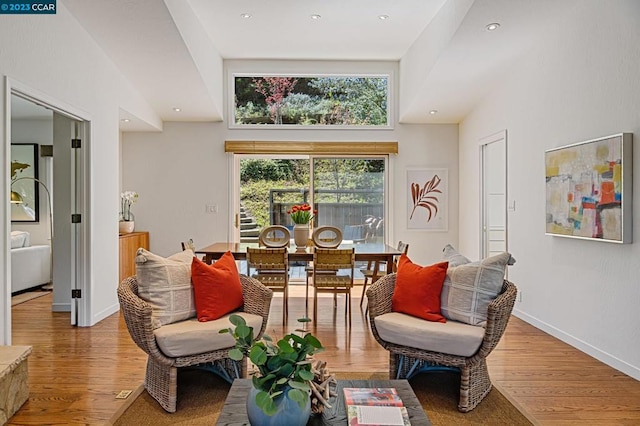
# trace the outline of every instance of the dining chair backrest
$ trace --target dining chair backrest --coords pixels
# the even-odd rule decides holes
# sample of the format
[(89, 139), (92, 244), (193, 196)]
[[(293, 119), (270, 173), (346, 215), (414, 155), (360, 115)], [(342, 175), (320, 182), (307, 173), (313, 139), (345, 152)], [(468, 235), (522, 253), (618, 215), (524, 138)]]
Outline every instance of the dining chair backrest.
[(181, 242), (181, 246), (183, 251), (189, 249), (195, 252), (195, 245), (193, 241), (193, 239), (188, 239), (187, 241)]
[(288, 252), (286, 248), (256, 248), (248, 247), (246, 260), (249, 268), (253, 268), (261, 272), (276, 271), (288, 271)]
[[(409, 245), (410, 244), (399, 241), (397, 246), (397, 250), (402, 253), (406, 255), (408, 253)], [(397, 272), (397, 265), (399, 258), (400, 257), (396, 256), (393, 263), (392, 268), (392, 272)]]
[(287, 247), (290, 245), (291, 235), (289, 229), (283, 226), (279, 225), (273, 225), (264, 228), (260, 233), (258, 239), (259, 245), (265, 247), (274, 248), (278, 248)]
[(337, 248), (342, 242), (342, 232), (339, 228), (332, 226), (321, 226), (316, 228), (313, 232), (312, 236), (312, 240), (315, 246), (321, 248)]
[(355, 253), (354, 248), (344, 249), (315, 248), (313, 258), (314, 271), (334, 271), (344, 269), (350, 269), (352, 277), (355, 261)]

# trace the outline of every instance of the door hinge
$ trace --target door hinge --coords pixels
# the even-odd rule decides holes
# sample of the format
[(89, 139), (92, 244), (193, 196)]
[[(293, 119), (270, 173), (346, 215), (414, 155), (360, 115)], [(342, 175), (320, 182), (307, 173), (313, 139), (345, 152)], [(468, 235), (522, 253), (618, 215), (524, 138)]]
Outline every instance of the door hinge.
[(71, 146), (73, 149), (77, 149), (81, 148), (81, 139), (72, 139), (71, 142)]
[(74, 299), (78, 299), (82, 297), (81, 294), (81, 290), (79, 289), (72, 289), (71, 292), (71, 298)]
[(81, 214), (72, 214), (71, 217), (71, 222), (72, 224), (81, 223)]

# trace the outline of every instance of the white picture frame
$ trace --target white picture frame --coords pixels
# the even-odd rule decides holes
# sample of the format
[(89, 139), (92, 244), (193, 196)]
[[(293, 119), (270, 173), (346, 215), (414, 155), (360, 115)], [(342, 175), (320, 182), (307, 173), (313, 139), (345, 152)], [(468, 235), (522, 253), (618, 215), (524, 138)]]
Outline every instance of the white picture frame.
[(443, 232), (448, 231), (448, 200), (449, 196), (448, 179), (448, 168), (417, 168), (407, 170), (406, 188), (407, 194), (407, 228), (412, 229), (430, 231), (438, 231)]

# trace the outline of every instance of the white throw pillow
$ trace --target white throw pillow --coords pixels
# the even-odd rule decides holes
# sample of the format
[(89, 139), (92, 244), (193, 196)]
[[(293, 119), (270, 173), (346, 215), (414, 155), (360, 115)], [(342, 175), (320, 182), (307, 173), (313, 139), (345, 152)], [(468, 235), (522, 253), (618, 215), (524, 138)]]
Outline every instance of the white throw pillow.
[(162, 326), (193, 317), (196, 313), (191, 278), (191, 265), (194, 253), (189, 249), (166, 258), (154, 254), (139, 247), (136, 258), (136, 271), (138, 286), (138, 295), (152, 306), (152, 316), (154, 329)]
[(23, 231), (11, 231), (11, 249), (17, 248), (28, 247), (30, 246), (30, 236), (29, 232)]
[(441, 313), (448, 319), (462, 322), (467, 324), (484, 326), (487, 319), (488, 306), (501, 292), (507, 265), (515, 264), (515, 260), (507, 251), (476, 262), (463, 262), (467, 258), (461, 255), (452, 246), (446, 246), (445, 251), (445, 259), (450, 261), (441, 295)]

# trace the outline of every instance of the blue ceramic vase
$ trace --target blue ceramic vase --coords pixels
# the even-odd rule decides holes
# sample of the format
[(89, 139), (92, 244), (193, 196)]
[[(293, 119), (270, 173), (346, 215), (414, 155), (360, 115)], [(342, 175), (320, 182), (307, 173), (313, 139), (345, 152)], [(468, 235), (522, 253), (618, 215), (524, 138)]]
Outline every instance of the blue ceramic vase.
[(304, 409), (301, 409), (297, 402), (290, 400), (287, 395), (289, 387), (276, 399), (277, 411), (274, 415), (269, 416), (263, 412), (261, 408), (256, 405), (256, 396), (259, 391), (252, 386), (249, 392), (246, 404), (247, 415), (252, 426), (305, 426), (309, 419), (311, 413), (310, 398), (307, 399), (307, 403)]

